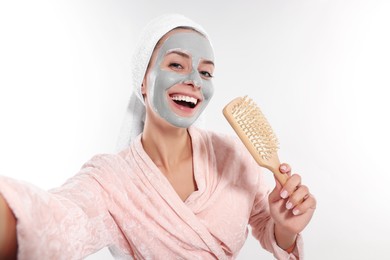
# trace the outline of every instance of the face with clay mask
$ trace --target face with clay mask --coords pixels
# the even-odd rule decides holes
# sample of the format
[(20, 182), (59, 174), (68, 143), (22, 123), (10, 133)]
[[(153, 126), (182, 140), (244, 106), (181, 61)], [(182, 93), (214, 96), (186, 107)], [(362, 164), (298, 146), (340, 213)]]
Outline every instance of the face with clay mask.
[(147, 85), (142, 94), (146, 94), (152, 109), (157, 114), (171, 124), (177, 127), (186, 128), (193, 124), (207, 105), (213, 94), (212, 74), (214, 69), (214, 56), (212, 48), (208, 40), (203, 36), (195, 31), (182, 29), (175, 30), (168, 34), (166, 39), (162, 38), (162, 44), (155, 51), (152, 57), (151, 67), (148, 70), (146, 77)]

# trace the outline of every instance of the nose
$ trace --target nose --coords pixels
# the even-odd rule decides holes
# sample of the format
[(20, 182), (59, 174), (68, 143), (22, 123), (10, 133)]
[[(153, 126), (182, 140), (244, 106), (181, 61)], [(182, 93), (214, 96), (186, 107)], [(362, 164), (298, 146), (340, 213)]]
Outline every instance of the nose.
[(195, 70), (192, 70), (188, 77), (184, 82), (186, 84), (192, 85), (197, 88), (201, 88), (201, 85), (202, 79), (199, 74), (199, 72)]

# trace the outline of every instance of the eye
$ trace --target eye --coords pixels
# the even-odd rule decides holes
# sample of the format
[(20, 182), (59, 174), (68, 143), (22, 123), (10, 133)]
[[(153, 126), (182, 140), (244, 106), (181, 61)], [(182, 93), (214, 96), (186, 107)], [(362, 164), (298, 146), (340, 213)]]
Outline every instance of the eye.
[(210, 72), (206, 71), (200, 71), (199, 73), (203, 76), (207, 78), (212, 78), (213, 76)]
[(169, 67), (175, 69), (183, 69), (183, 66), (182, 65), (178, 63), (173, 62), (169, 64)]

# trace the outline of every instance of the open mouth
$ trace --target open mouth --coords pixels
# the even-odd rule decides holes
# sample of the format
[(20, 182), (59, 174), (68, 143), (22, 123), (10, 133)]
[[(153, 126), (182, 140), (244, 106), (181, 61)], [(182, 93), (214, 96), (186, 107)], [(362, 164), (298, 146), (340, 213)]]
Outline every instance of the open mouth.
[(170, 96), (173, 101), (177, 104), (181, 106), (191, 108), (195, 108), (198, 103), (198, 99), (197, 99), (193, 97), (182, 95), (175, 95), (175, 94)]

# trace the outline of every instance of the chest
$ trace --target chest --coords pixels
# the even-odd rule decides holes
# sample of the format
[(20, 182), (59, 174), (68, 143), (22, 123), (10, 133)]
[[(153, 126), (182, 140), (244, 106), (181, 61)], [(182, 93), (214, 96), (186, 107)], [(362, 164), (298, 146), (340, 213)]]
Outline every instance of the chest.
[(185, 160), (168, 170), (167, 168), (159, 167), (170, 183), (182, 201), (185, 201), (193, 192), (197, 190), (197, 187), (195, 179), (194, 174), (193, 164), (191, 159), (187, 159), (189, 160)]

